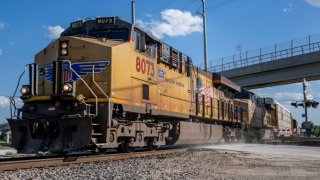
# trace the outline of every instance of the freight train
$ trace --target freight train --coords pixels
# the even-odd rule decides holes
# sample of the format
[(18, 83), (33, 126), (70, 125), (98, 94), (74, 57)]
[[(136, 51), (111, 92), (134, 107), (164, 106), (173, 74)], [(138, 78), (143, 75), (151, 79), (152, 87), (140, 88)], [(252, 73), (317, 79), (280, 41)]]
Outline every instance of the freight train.
[(25, 72), (28, 68), (29, 82), (21, 88), (21, 98), (24, 103), (22, 108), (15, 108), (14, 114), (8, 119), (12, 132), (13, 140), (12, 145), (21, 152), (34, 152), (41, 151), (66, 152), (83, 149), (103, 150), (116, 148), (124, 152), (131, 152), (137, 147), (145, 147), (150, 150), (154, 150), (163, 145), (196, 144), (216, 143), (222, 140), (229, 141), (254, 136), (263, 129), (277, 128), (283, 120), (278, 115), (283, 116), (281, 108), (277, 109), (272, 99), (257, 98), (254, 94), (243, 89), (231, 81), (216, 73), (211, 73), (194, 66), (190, 57), (167, 44), (153, 37), (141, 29), (118, 17), (106, 17), (74, 22), (62, 33), (60, 37), (36, 54), (34, 63), (26, 65)]

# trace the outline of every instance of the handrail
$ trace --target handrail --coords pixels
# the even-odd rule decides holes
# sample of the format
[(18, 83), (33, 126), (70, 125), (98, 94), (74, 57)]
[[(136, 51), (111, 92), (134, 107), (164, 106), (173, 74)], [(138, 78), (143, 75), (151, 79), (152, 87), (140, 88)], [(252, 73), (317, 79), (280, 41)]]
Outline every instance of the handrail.
[[(303, 45), (289, 48), (271, 52), (263, 54), (262, 55), (260, 50), (260, 54), (250, 57), (248, 57), (248, 50), (246, 53), (244, 58), (243, 59), (240, 53), (240, 60), (238, 60), (234, 61), (234, 57), (233, 55), (233, 60), (232, 62), (224, 63), (220, 64), (222, 65), (212, 66), (208, 69), (212, 72), (220, 72), (246, 66), (266, 62), (277, 60), (281, 60), (282, 59), (296, 56), (310, 53), (320, 51), (320, 42), (315, 42), (313, 43), (305, 44)], [(222, 60), (225, 60), (225, 58), (222, 58)]]
[(108, 122), (111, 122), (111, 114), (110, 116), (111, 110), (111, 106), (110, 97), (104, 92), (100, 86), (96, 83), (94, 73), (95, 75), (95, 65), (93, 65), (92, 76), (92, 80), (93, 82), (98, 88), (102, 93), (108, 100)]
[[(33, 63), (29, 64), (28, 64), (24, 66), (24, 70), (23, 71), (20, 75), (18, 80), (17, 85), (13, 94), (12, 97), (9, 98), (10, 102), (10, 119), (12, 119), (12, 117), (17, 117), (16, 110), (17, 112), (17, 109), (15, 103), (15, 99), (14, 99), (15, 97), (20, 84), (21, 79), (26, 71), (27, 67), (32, 64), (35, 64)], [(14, 108), (14, 112), (12, 112), (12, 107)]]
[(96, 94), (94, 92), (90, 87), (78, 73), (73, 69), (71, 63), (72, 65), (71, 61), (67, 60), (62, 60), (63, 62), (67, 62), (69, 66), (69, 69), (82, 81), (89, 90), (93, 96), (94, 96), (96, 100), (95, 105), (96, 103), (95, 109), (96, 109), (94, 117), (96, 117), (98, 114), (98, 98)]
[(92, 76), (93, 83), (94, 83), (103, 94), (109, 101), (111, 99), (109, 97), (102, 89), (96, 82), (94, 78), (96, 77), (94, 76), (95, 72), (94, 69), (95, 71), (95, 65), (93, 65)]

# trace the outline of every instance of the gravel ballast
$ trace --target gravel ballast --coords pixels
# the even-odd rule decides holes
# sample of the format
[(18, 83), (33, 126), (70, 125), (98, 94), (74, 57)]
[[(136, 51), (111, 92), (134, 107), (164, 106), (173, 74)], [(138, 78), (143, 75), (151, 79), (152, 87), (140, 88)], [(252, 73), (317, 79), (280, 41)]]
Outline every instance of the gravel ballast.
[(286, 157), (275, 157), (253, 156), (247, 153), (211, 150), (198, 148), (199, 149), (191, 149), (184, 153), (172, 154), (164, 156), (151, 157), (93, 163), (66, 165), (57, 167), (41, 168), (28, 169), (15, 171), (9, 171), (0, 173), (0, 179), (299, 179), (303, 178), (312, 179), (320, 177), (320, 173), (317, 168), (320, 167), (320, 160), (310, 160), (304, 161), (300, 159), (292, 159), (288, 162)]

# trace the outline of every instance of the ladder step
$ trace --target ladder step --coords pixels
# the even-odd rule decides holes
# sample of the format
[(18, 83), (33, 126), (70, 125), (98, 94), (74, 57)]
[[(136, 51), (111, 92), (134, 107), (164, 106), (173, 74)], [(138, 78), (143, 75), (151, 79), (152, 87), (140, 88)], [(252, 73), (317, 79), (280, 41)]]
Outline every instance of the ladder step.
[(101, 124), (98, 123), (92, 123), (93, 126), (97, 126)]
[(107, 146), (109, 144), (107, 143), (97, 143), (95, 144), (98, 148), (99, 147)]
[(92, 133), (92, 136), (101, 136), (103, 134), (101, 133)]

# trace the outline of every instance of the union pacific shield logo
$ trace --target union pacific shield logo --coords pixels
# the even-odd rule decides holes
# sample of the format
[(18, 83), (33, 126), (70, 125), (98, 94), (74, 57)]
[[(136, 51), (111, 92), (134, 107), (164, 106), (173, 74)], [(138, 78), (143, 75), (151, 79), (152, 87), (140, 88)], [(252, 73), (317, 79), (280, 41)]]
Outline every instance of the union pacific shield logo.
[(158, 82), (160, 85), (164, 85), (163, 84), (165, 81), (165, 71), (159, 68), (158, 71)]
[[(70, 64), (67, 62), (63, 62), (62, 67), (62, 79), (64, 82), (73, 81), (77, 81), (81, 79), (79, 77), (83, 78), (89, 74), (90, 73), (100, 73), (107, 68), (108, 65), (110, 65), (110, 61), (106, 60), (104, 61), (85, 62), (77, 63), (72, 63), (70, 68)], [(53, 79), (53, 64), (47, 64), (47, 65), (43, 67), (39, 67), (38, 72), (39, 70), (39, 77), (45, 78), (49, 83), (52, 83)]]

